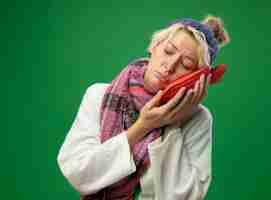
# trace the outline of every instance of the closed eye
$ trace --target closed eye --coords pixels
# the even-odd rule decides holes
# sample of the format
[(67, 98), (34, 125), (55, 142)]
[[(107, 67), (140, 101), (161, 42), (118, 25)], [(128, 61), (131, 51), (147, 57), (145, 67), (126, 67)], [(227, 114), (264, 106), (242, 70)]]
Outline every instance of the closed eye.
[(164, 49), (164, 52), (168, 55), (173, 55), (175, 53), (172, 51), (170, 51), (166, 49)]
[(195, 68), (195, 63), (190, 59), (191, 58), (185, 57), (183, 61), (183, 65), (187, 66), (186, 67), (186, 68), (191, 69)]

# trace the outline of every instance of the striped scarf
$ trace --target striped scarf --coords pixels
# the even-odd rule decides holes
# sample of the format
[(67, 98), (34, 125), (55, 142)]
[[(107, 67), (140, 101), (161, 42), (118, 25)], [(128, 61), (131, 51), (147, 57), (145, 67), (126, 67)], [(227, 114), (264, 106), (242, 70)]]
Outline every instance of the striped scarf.
[[(144, 89), (144, 73), (147, 67), (148, 59), (142, 58), (134, 61), (127, 65), (115, 79), (111, 83), (108, 87), (102, 100), (100, 124), (101, 126), (101, 132), (100, 137), (102, 143), (126, 130), (137, 120), (140, 111), (147, 101), (149, 101), (154, 95), (149, 93)], [(160, 128), (149, 131), (143, 139), (133, 146), (132, 152), (134, 161), (136, 166), (136, 171), (130, 175), (111, 185), (99, 191), (98, 193), (86, 196), (85, 200), (89, 199), (94, 200), (108, 199), (113, 200), (131, 200), (132, 198), (133, 192), (138, 185), (140, 178), (148, 167), (150, 163), (147, 148), (149, 144), (160, 136), (161, 130)]]

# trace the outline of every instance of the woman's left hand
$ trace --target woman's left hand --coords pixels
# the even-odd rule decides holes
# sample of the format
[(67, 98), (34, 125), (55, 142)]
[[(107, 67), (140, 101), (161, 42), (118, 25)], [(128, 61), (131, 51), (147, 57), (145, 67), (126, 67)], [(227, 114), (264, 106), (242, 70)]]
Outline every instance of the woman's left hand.
[(199, 104), (203, 99), (205, 97), (208, 95), (208, 88), (211, 76), (211, 74), (210, 73), (208, 77), (206, 77), (203, 75), (200, 76), (200, 80), (197, 81), (193, 90), (194, 92), (194, 94), (192, 98), (191, 103), (195, 105)]
[[(208, 94), (208, 88), (211, 77), (211, 73), (207, 78), (205, 75), (201, 75), (199, 80), (196, 83), (193, 89), (193, 93), (191, 99), (187, 102), (188, 104), (185, 108), (189, 114), (184, 118), (179, 117), (179, 115), (182, 116), (182, 113), (178, 112), (179, 111), (178, 106), (179, 108), (178, 104), (175, 109), (175, 117), (178, 122), (179, 125), (183, 125), (185, 123), (189, 120), (190, 120), (193, 115), (199, 111), (199, 109), (198, 105)], [(178, 118), (181, 118), (181, 120), (178, 120)]]

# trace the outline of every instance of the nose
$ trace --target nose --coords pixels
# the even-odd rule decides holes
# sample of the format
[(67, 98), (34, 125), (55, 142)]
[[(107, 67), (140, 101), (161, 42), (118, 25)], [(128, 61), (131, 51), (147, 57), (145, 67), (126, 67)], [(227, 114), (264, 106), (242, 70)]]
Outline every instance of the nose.
[(181, 55), (177, 55), (173, 58), (172, 58), (169, 60), (167, 65), (165, 65), (165, 68), (166, 72), (170, 74), (170, 73), (174, 73), (175, 70), (181, 60), (182, 56)]

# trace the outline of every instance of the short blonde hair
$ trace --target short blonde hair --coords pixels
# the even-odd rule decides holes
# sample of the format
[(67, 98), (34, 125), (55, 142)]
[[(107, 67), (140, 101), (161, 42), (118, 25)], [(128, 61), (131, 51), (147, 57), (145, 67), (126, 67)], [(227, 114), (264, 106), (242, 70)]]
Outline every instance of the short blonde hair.
[[(194, 41), (196, 41), (198, 45), (197, 53), (198, 59), (198, 65), (210, 65), (210, 59), (211, 61), (210, 55), (208, 49), (208, 44), (204, 34), (200, 31), (196, 30), (194, 27), (190, 26), (184, 26), (183, 24), (179, 23), (175, 23), (168, 27), (160, 30), (153, 33), (150, 44), (149, 45), (147, 49), (148, 52), (151, 52), (151, 49), (158, 45), (162, 42), (169, 39), (173, 38), (176, 34), (180, 32), (184, 32), (190, 35)], [(230, 42), (230, 39), (229, 35), (227, 31), (224, 27), (224, 23), (222, 19), (218, 17), (208, 14), (200, 23), (204, 24), (209, 27), (214, 34), (214, 36), (218, 42), (218, 48), (220, 48), (224, 46)]]
[(173, 25), (169, 27), (155, 32), (152, 37), (151, 41), (147, 49), (148, 53), (149, 52), (156, 46), (163, 42), (163, 41), (172, 39), (177, 33), (184, 32), (190, 35), (194, 41), (198, 44), (197, 52), (198, 60), (198, 65), (209, 65), (210, 61), (210, 59), (208, 51), (208, 46), (205, 40), (205, 36), (203, 34), (192, 27), (188, 26), (188, 27), (183, 26), (183, 25), (179, 23)]

